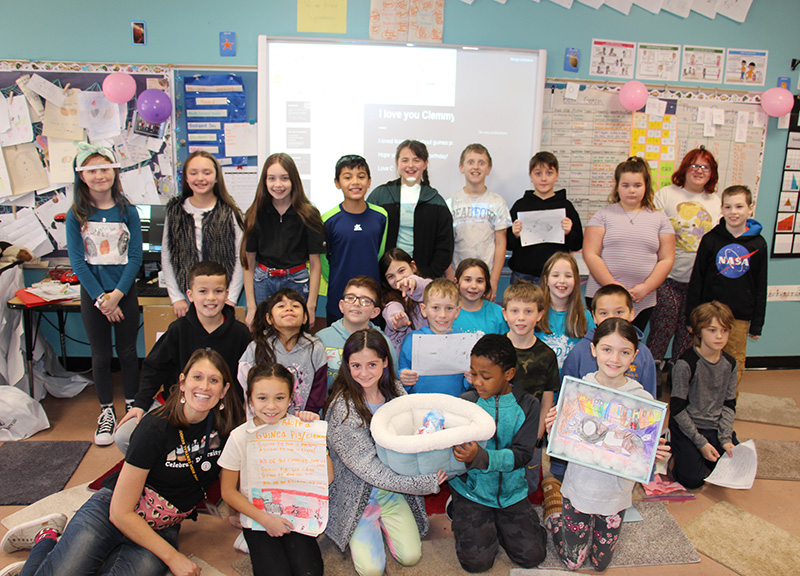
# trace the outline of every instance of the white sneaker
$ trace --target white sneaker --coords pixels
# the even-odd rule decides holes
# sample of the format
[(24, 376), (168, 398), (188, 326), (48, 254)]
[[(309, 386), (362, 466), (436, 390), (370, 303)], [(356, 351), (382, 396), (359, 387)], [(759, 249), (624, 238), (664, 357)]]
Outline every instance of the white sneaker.
[(116, 420), (113, 407), (103, 407), (100, 415), (97, 420), (98, 426), (94, 436), (94, 443), (99, 446), (107, 446), (113, 443), (114, 439), (114, 433), (116, 426)]
[(67, 522), (67, 517), (62, 514), (52, 514), (19, 525), (10, 529), (4, 536), (0, 544), (0, 548), (6, 555), (21, 550), (28, 550), (32, 548), (35, 542), (36, 535), (43, 529), (51, 528), (57, 531), (59, 535), (62, 533)]
[(0, 576), (18, 576), (21, 572), (25, 564), (25, 561), (20, 561), (11, 564), (7, 566), (0, 570)]
[(249, 554), (249, 548), (247, 543), (244, 537), (243, 532), (240, 532), (236, 539), (234, 543), (234, 548), (237, 550), (246, 554)]

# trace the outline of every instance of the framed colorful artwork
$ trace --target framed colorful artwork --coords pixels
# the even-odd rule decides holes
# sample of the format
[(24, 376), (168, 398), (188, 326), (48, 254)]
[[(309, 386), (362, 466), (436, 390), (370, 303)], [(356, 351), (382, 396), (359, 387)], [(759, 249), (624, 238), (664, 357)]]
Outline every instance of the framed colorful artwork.
[(607, 473), (643, 483), (649, 483), (667, 407), (664, 403), (622, 392), (597, 384), (567, 376), (563, 380), (558, 402), (557, 417), (550, 432), (547, 450), (548, 455), (586, 466)]

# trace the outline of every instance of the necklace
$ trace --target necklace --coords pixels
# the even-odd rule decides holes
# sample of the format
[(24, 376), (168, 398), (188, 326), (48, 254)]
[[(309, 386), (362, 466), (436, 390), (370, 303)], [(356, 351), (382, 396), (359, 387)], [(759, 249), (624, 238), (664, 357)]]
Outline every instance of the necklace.
[(631, 213), (620, 206), (625, 216), (629, 221), (630, 224), (633, 225), (635, 220), (644, 210), (643, 208), (635, 212), (634, 216), (632, 217), (628, 215)]

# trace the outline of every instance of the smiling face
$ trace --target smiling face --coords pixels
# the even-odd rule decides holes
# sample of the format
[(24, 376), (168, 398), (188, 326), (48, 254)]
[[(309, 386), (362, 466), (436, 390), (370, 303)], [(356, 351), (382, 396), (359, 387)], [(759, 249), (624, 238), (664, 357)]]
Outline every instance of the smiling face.
[(194, 278), (191, 288), (187, 292), (188, 300), (194, 304), (198, 315), (207, 318), (212, 318), (218, 315), (222, 312), (228, 293), (225, 276), (218, 275), (214, 276), (205, 276), (199, 275)]
[(449, 334), (452, 330), (452, 325), (460, 311), (460, 307), (453, 299), (448, 296), (440, 295), (430, 295), (425, 302), (420, 304), (420, 310), (423, 316), (428, 320), (429, 328), (436, 334)]
[(335, 186), (342, 191), (345, 198), (352, 201), (359, 201), (364, 198), (371, 184), (371, 180), (364, 167), (349, 168), (345, 166), (342, 170), (338, 178), (334, 180)]
[(389, 265), (386, 271), (385, 275), (387, 282), (391, 288), (396, 289), (399, 281), (416, 273), (416, 267), (413, 262), (409, 263), (402, 260), (393, 260)]
[(479, 302), (485, 295), (487, 284), (486, 279), (480, 267), (473, 266), (466, 269), (459, 278), (458, 283), (459, 290), (461, 297), (465, 300), (467, 304), (471, 304)]
[(188, 373), (179, 375), (179, 387), (185, 401), (182, 405), (184, 414), (189, 422), (195, 423), (203, 420), (211, 409), (223, 398), (229, 387), (229, 383), (225, 383), (221, 374), (210, 360), (204, 358), (197, 361), (189, 368)]
[[(342, 313), (346, 329), (351, 333), (369, 326), (369, 322), (379, 314), (380, 310), (377, 306), (377, 296), (368, 288), (361, 286), (351, 286), (346, 289), (345, 293), (339, 303), (339, 308)], [(370, 300), (366, 305), (361, 303), (361, 298), (366, 298)]]
[(547, 277), (547, 285), (550, 292), (551, 303), (559, 309), (568, 305), (568, 300), (574, 289), (576, 284), (576, 279), (573, 273), (572, 267), (568, 261), (564, 259), (559, 259), (553, 265)]
[(428, 162), (420, 158), (414, 153), (410, 147), (405, 147), (399, 151), (396, 163), (398, 172), (404, 185), (411, 186), (421, 182), (423, 173), (427, 168)]
[(287, 201), (291, 198), (292, 186), (289, 174), (279, 162), (275, 162), (268, 167), (265, 182), (267, 190), (272, 197), (274, 201), (282, 202)]
[(199, 156), (192, 159), (186, 167), (184, 172), (188, 186), (192, 191), (195, 196), (205, 196), (214, 194), (214, 187), (217, 181), (216, 167), (213, 161), (208, 158)]
[(103, 195), (110, 192), (114, 183), (116, 177), (114, 168), (98, 168), (101, 166), (108, 166), (112, 161), (100, 155), (93, 155), (82, 166), (86, 167), (93, 166), (99, 166), (95, 169), (88, 169), (78, 172), (80, 178), (86, 185), (90, 193), (94, 195)]
[(617, 189), (620, 199), (620, 203), (623, 208), (628, 211), (639, 210), (642, 206), (642, 201), (645, 197), (646, 187), (644, 176), (640, 173), (630, 172), (623, 172), (620, 177)]
[(361, 386), (364, 391), (369, 390), (376, 389), (380, 380), (384, 370), (388, 365), (388, 359), (384, 358), (380, 358), (376, 352), (370, 348), (363, 348), (363, 349), (350, 355), (348, 362), (349, 371), (354, 382)]
[(553, 167), (548, 166), (544, 164), (537, 164), (530, 173), (530, 179), (535, 191), (538, 196), (546, 199), (552, 196), (555, 185), (558, 179), (559, 174), (558, 170)]
[(620, 384), (624, 381), (624, 376), (636, 356), (637, 351), (633, 343), (623, 337), (618, 333), (614, 332), (601, 338), (597, 344), (591, 343), (592, 355), (597, 359), (598, 371), (604, 378), (600, 383), (605, 385)]
[(595, 324), (599, 326), (604, 320), (611, 318), (622, 318), (631, 322), (634, 318), (634, 314), (632, 309), (628, 307), (626, 299), (621, 294), (608, 294), (595, 299), (593, 303), (594, 306), (593, 317)]
[(463, 163), (459, 167), (460, 171), (465, 177), (467, 182), (474, 185), (484, 185), (486, 177), (491, 173), (491, 166), (489, 158), (486, 154), (477, 152), (468, 152), (465, 156)]
[(709, 158), (705, 155), (698, 155), (692, 164), (694, 166), (699, 166), (699, 168), (689, 167), (685, 175), (685, 181), (684, 188), (690, 192), (699, 193), (703, 192), (705, 186), (709, 181), (711, 177), (711, 166)]
[(519, 336), (524, 336), (531, 333), (540, 319), (542, 318), (544, 311), (539, 309), (535, 302), (525, 302), (521, 300), (512, 300), (505, 305), (503, 312), (503, 316), (509, 326), (510, 331)]
[(487, 357), (473, 355), (470, 359), (470, 373), (473, 386), (481, 398), (486, 399), (496, 396), (500, 396), (509, 393), (511, 390), (510, 382), (516, 373), (514, 368), (505, 371), (497, 364)]
[(306, 313), (303, 304), (295, 300), (290, 299), (284, 296), (280, 301), (276, 303), (268, 313), (266, 319), (269, 324), (273, 325), (278, 332), (284, 332), (294, 334), (307, 322)]
[(747, 219), (752, 216), (753, 210), (752, 205), (748, 204), (746, 195), (742, 193), (738, 194), (727, 195), (723, 198), (721, 211), (729, 232), (740, 234), (745, 231), (747, 224)]
[(285, 380), (275, 377), (266, 377), (253, 381), (250, 396), (250, 405), (252, 409), (255, 425), (270, 424), (277, 424), (285, 417), (291, 401), (291, 392), (288, 384)]

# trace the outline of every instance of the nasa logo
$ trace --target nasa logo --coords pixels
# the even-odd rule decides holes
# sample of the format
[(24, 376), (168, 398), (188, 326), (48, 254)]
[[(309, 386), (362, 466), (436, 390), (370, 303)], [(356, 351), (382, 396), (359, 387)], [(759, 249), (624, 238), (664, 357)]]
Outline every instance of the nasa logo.
[(719, 273), (728, 278), (734, 279), (739, 278), (749, 271), (750, 266), (749, 259), (757, 250), (749, 253), (743, 245), (733, 243), (725, 246), (717, 252), (716, 265)]

